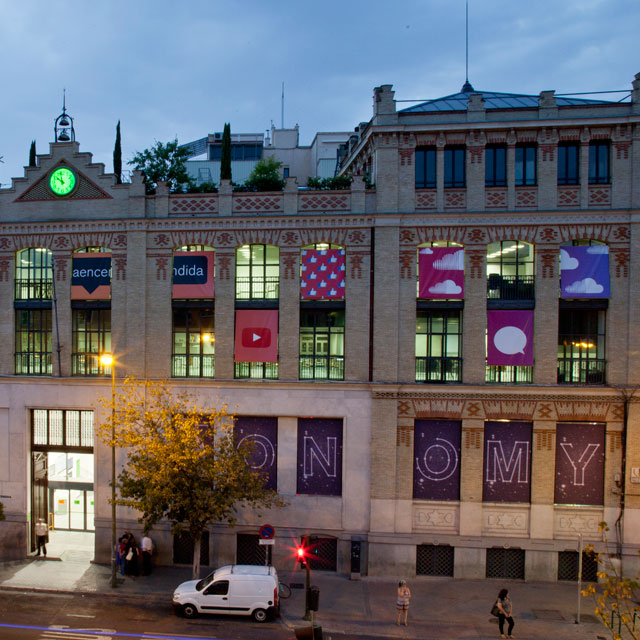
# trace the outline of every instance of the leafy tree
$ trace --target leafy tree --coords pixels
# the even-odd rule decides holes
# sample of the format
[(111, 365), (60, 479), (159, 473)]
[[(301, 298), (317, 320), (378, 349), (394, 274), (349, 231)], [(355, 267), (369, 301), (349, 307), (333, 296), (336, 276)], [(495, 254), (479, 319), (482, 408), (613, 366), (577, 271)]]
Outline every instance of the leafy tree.
[(307, 186), (310, 188), (320, 190), (344, 190), (349, 189), (353, 179), (351, 175), (343, 175), (341, 176), (337, 176), (326, 178), (318, 178), (312, 177), (308, 178)]
[(32, 140), (30, 147), (29, 156), (29, 167), (36, 167), (36, 141)]
[(275, 156), (271, 155), (258, 161), (251, 173), (243, 185), (245, 190), (250, 191), (278, 191), (284, 188), (286, 181), (281, 177), (280, 170), (282, 163), (275, 160)]
[(114, 172), (116, 176), (116, 180), (117, 184), (121, 184), (122, 180), (122, 159), (121, 140), (120, 121), (118, 121), (116, 129), (116, 136), (113, 154), (113, 166)]
[[(219, 407), (200, 407), (188, 392), (174, 392), (164, 383), (127, 379), (121, 392), (117, 395), (114, 419), (115, 439), (111, 440), (111, 417), (99, 426), (100, 438), (108, 445), (126, 449), (127, 459), (116, 484), (120, 495), (116, 503), (137, 509), (141, 514), (139, 521), (148, 529), (164, 518), (170, 520), (173, 534), (186, 532), (194, 542), (193, 577), (199, 577), (201, 537), (211, 523), (226, 521), (233, 526), (238, 506), (245, 505), (255, 508), (269, 508), (286, 504), (274, 491), (265, 489), (265, 475), (251, 468), (247, 462), (252, 452), (250, 445), (239, 445), (232, 434), (233, 415), (228, 413), (226, 405)], [(105, 408), (111, 409), (111, 398), (102, 401)]]
[(156, 141), (154, 146), (141, 152), (136, 152), (132, 159), (128, 163), (136, 170), (140, 170), (144, 173), (146, 184), (147, 193), (154, 193), (158, 182), (165, 181), (169, 183), (171, 192), (180, 192), (191, 187), (194, 182), (187, 172), (186, 161), (189, 156), (189, 149), (178, 146), (178, 140), (174, 140), (166, 143)]
[(231, 142), (230, 123), (225, 123), (222, 137), (221, 160), (220, 178), (230, 180), (232, 179), (231, 161)]
[[(593, 597), (595, 601), (594, 613), (608, 630), (613, 640), (622, 640), (623, 637), (635, 640), (640, 640), (640, 575), (633, 579), (623, 576), (619, 567), (619, 562), (605, 554), (595, 552), (591, 544), (586, 551), (594, 555), (599, 565), (598, 576), (600, 580), (599, 585), (590, 585), (582, 591), (583, 596)], [(606, 533), (609, 529), (606, 522), (601, 522), (599, 526), (600, 530)]]

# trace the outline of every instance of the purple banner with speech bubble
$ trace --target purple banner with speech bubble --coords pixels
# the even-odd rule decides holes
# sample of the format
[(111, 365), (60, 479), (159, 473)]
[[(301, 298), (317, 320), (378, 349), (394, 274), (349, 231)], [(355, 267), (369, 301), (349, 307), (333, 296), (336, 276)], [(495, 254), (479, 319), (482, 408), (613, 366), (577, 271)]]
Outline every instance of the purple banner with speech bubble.
[(342, 453), (343, 423), (342, 419), (332, 419), (298, 418), (297, 464), (297, 494), (337, 496), (342, 496)]
[(558, 423), (556, 433), (556, 458), (554, 503), (558, 504), (603, 505), (604, 495), (605, 435), (605, 424)]
[(460, 421), (442, 420), (416, 420), (414, 431), (414, 486), (413, 495), (414, 499), (451, 501), (460, 499), (460, 461), (461, 425)]
[(508, 311), (504, 310), (488, 310), (487, 315), (487, 365), (528, 366), (533, 366), (533, 310)]
[(483, 502), (530, 502), (530, 478), (531, 456), (532, 422), (497, 422), (485, 422), (484, 441)]
[(428, 299), (462, 299), (464, 295), (464, 250), (459, 247), (424, 247), (419, 249), (419, 298)]
[(252, 454), (248, 462), (251, 467), (264, 473), (267, 479), (264, 487), (277, 491), (277, 441), (278, 423), (277, 418), (269, 417), (238, 416), (235, 421), (234, 430), (234, 435), (237, 443), (248, 442), (252, 444)]
[(610, 298), (609, 257), (609, 247), (602, 245), (593, 245), (591, 246), (566, 246), (561, 248), (561, 258), (560, 262), (561, 276), (561, 294), (563, 298)]

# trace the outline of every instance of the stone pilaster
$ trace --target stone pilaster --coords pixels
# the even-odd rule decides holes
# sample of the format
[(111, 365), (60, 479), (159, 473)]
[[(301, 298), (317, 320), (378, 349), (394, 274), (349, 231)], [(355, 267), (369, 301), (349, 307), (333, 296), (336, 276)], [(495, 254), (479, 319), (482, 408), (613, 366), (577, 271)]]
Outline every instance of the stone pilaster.
[(473, 245), (465, 249), (464, 307), (463, 320), (463, 344), (462, 353), (463, 361), (462, 382), (469, 384), (483, 384), (485, 380), (487, 303), (486, 264), (486, 245)]
[(299, 358), (299, 338), (300, 316), (299, 304), (300, 298), (300, 249), (280, 249), (279, 325), (278, 353), (279, 365), (279, 380), (297, 380), (299, 376), (298, 362)]
[(380, 213), (390, 213), (398, 211), (398, 164), (398, 139), (396, 133), (377, 134), (374, 139), (374, 148), (376, 168), (376, 210)]
[(370, 246), (346, 246), (345, 302), (345, 380), (354, 381), (369, 380), (370, 313), (371, 307), (369, 292), (371, 284), (370, 280), (371, 256)]
[(147, 254), (146, 310), (145, 334), (146, 366), (147, 377), (154, 379), (166, 379), (171, 377), (172, 329), (172, 290), (173, 256), (172, 248), (161, 249), (150, 249)]
[(559, 305), (558, 301), (559, 283), (559, 257), (560, 247), (556, 245), (543, 245), (536, 251), (535, 282), (534, 338), (534, 383), (539, 384), (557, 384), (558, 330), (558, 323)]
[(474, 211), (484, 211), (485, 205), (485, 155), (486, 135), (482, 132), (469, 133), (467, 144), (466, 164), (467, 204), (467, 210)]
[[(15, 342), (15, 311), (14, 307), (15, 253), (3, 252), (0, 256), (0, 299), (4, 301), (4, 304), (0, 305), (0, 335), (4, 336), (6, 341), (11, 345), (11, 341)], [(14, 372), (14, 348), (8, 348), (6, 347), (0, 351), (0, 375), (12, 375)]]
[(580, 137), (580, 145), (579, 152), (580, 156), (579, 160), (580, 176), (580, 205), (581, 209), (588, 209), (589, 205), (589, 150), (590, 134), (588, 129), (584, 127)]
[(640, 288), (632, 283), (628, 273), (629, 248), (612, 246), (609, 255), (609, 263), (611, 292), (606, 320), (606, 358), (607, 364), (606, 383), (616, 385), (623, 385), (627, 383), (627, 370), (632, 369), (637, 369), (637, 360), (631, 356), (629, 348), (632, 339), (630, 328), (628, 314), (621, 312), (629, 304), (633, 304), (633, 299), (638, 297)]
[(530, 536), (535, 539), (553, 539), (554, 519), (555, 462), (556, 436), (555, 423), (547, 421), (534, 421), (531, 461), (531, 502), (530, 525)]
[(555, 130), (544, 130), (539, 132), (538, 137), (537, 164), (538, 194), (538, 209), (545, 210), (557, 209), (557, 151), (558, 135)]
[(397, 190), (398, 188), (398, 210), (402, 213), (411, 213), (415, 212), (415, 153), (416, 143), (415, 136), (407, 134), (401, 134), (399, 137), (399, 145), (398, 152), (399, 158)]
[(416, 301), (417, 297), (417, 248), (414, 244), (409, 246), (401, 246), (399, 252), (399, 267), (400, 275), (398, 293), (399, 297), (398, 304), (398, 381), (402, 383), (415, 383), (415, 359), (416, 355), (415, 344), (417, 313)]
[(462, 432), (460, 474), (460, 536), (480, 536), (482, 532), (482, 502), (484, 455), (484, 421), (477, 419), (464, 419), (462, 423)]
[(216, 340), (215, 373), (216, 379), (234, 379), (234, 355), (235, 315), (235, 250), (231, 248), (224, 248), (216, 247), (216, 272), (215, 295), (215, 334)]
[(515, 162), (516, 140), (516, 134), (512, 129), (507, 136), (507, 152), (506, 156), (507, 162), (506, 170), (507, 190), (507, 209), (511, 211), (515, 209), (516, 198), (515, 183)]
[(446, 143), (446, 138), (443, 132), (438, 135), (436, 143), (436, 210), (441, 212), (444, 211), (445, 194), (444, 193), (444, 150)]
[[(73, 347), (72, 338), (72, 315), (70, 299), (71, 276), (72, 260), (67, 250), (53, 253), (54, 265), (55, 305), (52, 299), (51, 315), (52, 331), (52, 375), (64, 377), (71, 375), (71, 363)], [(60, 357), (58, 358), (58, 346), (60, 350)]]

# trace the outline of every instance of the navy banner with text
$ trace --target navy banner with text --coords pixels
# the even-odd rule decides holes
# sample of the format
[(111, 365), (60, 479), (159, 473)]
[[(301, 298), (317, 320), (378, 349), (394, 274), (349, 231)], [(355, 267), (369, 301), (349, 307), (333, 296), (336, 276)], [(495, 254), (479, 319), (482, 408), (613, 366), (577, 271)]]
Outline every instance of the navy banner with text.
[(485, 423), (484, 451), (483, 502), (530, 502), (530, 479), (531, 457), (532, 423), (528, 422), (495, 422), (489, 421)]
[(297, 494), (337, 496), (342, 496), (342, 458), (343, 424), (342, 419), (298, 418), (297, 460)]
[(413, 495), (414, 499), (453, 501), (459, 500), (460, 492), (460, 460), (461, 426), (460, 421), (444, 420), (416, 420), (414, 431), (414, 476)]

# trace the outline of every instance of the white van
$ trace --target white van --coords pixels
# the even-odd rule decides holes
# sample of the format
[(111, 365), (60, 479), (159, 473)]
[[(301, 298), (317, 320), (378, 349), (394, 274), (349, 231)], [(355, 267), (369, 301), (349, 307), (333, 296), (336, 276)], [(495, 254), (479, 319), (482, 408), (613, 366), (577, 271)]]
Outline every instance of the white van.
[(178, 586), (173, 595), (173, 607), (189, 619), (200, 613), (208, 613), (242, 615), (252, 615), (257, 622), (264, 622), (271, 616), (277, 615), (279, 608), (278, 592), (279, 584), (276, 569), (271, 566), (237, 565), (227, 565), (218, 569), (203, 579), (184, 582)]

